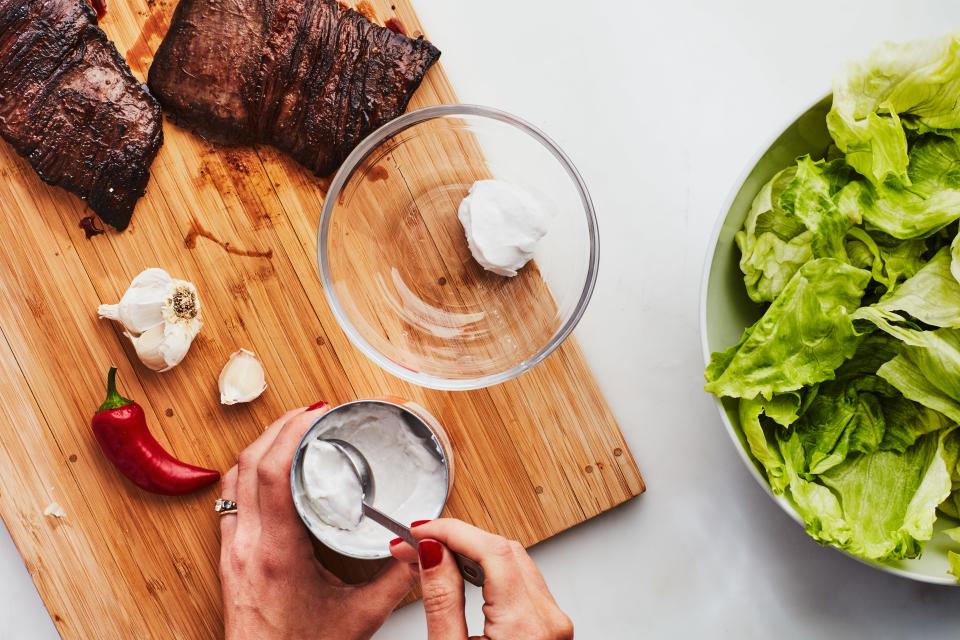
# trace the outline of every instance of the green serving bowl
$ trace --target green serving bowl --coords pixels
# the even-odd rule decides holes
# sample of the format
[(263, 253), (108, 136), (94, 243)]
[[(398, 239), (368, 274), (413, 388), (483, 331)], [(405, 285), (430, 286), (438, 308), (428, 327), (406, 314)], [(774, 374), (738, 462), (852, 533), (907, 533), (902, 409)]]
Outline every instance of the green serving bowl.
[[(828, 94), (796, 118), (759, 155), (738, 182), (724, 205), (712, 237), (705, 265), (701, 291), (700, 324), (704, 362), (708, 364), (711, 353), (728, 348), (737, 342), (744, 329), (754, 323), (762, 315), (762, 307), (748, 298), (739, 267), (740, 252), (735, 243), (735, 234), (742, 226), (756, 194), (778, 171), (792, 164), (796, 158), (808, 153), (815, 159), (823, 157), (831, 143), (825, 119), (833, 100)], [(926, 544), (922, 557), (911, 560), (883, 563), (866, 562), (884, 571), (922, 582), (957, 586), (957, 581), (948, 573), (949, 563), (946, 554), (952, 542), (940, 531), (958, 524), (941, 516), (937, 522), (933, 539)], [(776, 503), (801, 526), (803, 522), (789, 498), (772, 494), (761, 466), (751, 455), (739, 422), (736, 400), (716, 399), (722, 420), (742, 459), (751, 473)]]

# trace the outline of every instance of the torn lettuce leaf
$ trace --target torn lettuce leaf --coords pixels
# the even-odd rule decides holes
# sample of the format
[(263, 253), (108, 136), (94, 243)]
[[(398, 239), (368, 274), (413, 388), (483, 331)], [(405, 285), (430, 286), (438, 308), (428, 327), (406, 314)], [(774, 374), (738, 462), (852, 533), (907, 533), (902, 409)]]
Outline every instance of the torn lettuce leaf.
[(955, 279), (960, 280), (960, 233), (958, 233), (951, 245), (951, 272)]
[(828, 128), (836, 144), (846, 155), (847, 162), (874, 185), (884, 184), (888, 177), (904, 185), (911, 183), (907, 173), (907, 137), (901, 122), (918, 132), (960, 129), (960, 111), (955, 107), (960, 100), (960, 36), (949, 36), (900, 44), (887, 43), (878, 48), (865, 60), (848, 65), (835, 81), (833, 106), (827, 117)]
[(934, 331), (922, 331), (900, 325), (904, 319), (896, 314), (873, 307), (865, 307), (855, 311), (854, 318), (870, 321), (878, 328), (903, 343), (899, 354), (879, 369), (878, 375), (900, 391), (907, 398), (936, 410), (960, 424), (960, 331), (952, 329), (938, 329)]
[(937, 508), (951, 492), (950, 472), (944, 458), (944, 440), (946, 433), (925, 435), (903, 453), (883, 451), (853, 457), (823, 474), (819, 479), (837, 495), (851, 534), (846, 549), (858, 556), (874, 560), (884, 560), (917, 557), (922, 549), (920, 543), (932, 537)]
[(844, 241), (848, 230), (860, 220), (859, 213), (854, 211), (843, 214), (833, 199), (850, 181), (851, 172), (843, 160), (813, 162), (808, 154), (798, 159), (795, 177), (780, 196), (780, 202), (784, 211), (800, 220), (811, 233), (811, 246), (814, 258), (834, 258), (845, 262), (848, 258)]
[(877, 229), (895, 238), (903, 240), (928, 237), (960, 218), (960, 146), (955, 139), (935, 135), (925, 135), (915, 143), (909, 154), (909, 179), (905, 184), (887, 183), (876, 185), (861, 180), (849, 182), (837, 196), (837, 205), (846, 217), (861, 216), (868, 228)]
[(783, 493), (789, 481), (787, 477), (783, 459), (775, 440), (768, 435), (760, 421), (760, 417), (764, 412), (764, 400), (760, 398), (742, 399), (739, 404), (739, 414), (740, 424), (748, 443), (752, 455), (760, 464), (764, 470), (769, 483), (774, 493), (778, 495)]
[(742, 230), (736, 234), (735, 240), (741, 252), (740, 266), (748, 294), (755, 302), (769, 302), (775, 299), (800, 267), (812, 258), (812, 236), (801, 221), (784, 211), (780, 204), (780, 196), (793, 180), (796, 174), (796, 167), (791, 167), (778, 173), (763, 187), (755, 198)]
[(821, 474), (845, 461), (853, 453), (870, 453), (881, 449), (903, 452), (921, 436), (951, 426), (950, 422), (939, 413), (903, 397), (897, 389), (877, 375), (877, 371), (898, 354), (899, 342), (883, 333), (873, 333), (863, 340), (854, 356), (837, 370), (835, 380), (822, 383), (794, 426), (802, 442), (805, 453), (803, 472), (810, 474)]
[(950, 249), (944, 247), (919, 271), (890, 294), (881, 299), (875, 306), (880, 309), (890, 312), (904, 312), (929, 325), (944, 328), (960, 328), (960, 283), (951, 273), (952, 261)]
[(789, 481), (789, 491), (810, 535), (821, 543), (831, 544), (865, 559), (879, 561), (918, 557), (924, 542), (932, 537), (937, 506), (950, 494), (950, 475), (944, 457), (944, 432), (924, 436), (903, 453), (879, 450), (873, 453), (853, 456), (821, 475), (805, 477), (800, 469), (805, 456), (802, 440), (796, 432), (779, 441)]
[(719, 396), (752, 398), (760, 394), (769, 399), (776, 394), (799, 390), (803, 387), (833, 378), (835, 369), (855, 352), (860, 337), (855, 330), (850, 315), (858, 307), (871, 274), (834, 259), (824, 258), (805, 263), (759, 321), (747, 330), (739, 343), (727, 351), (714, 355), (707, 369), (707, 390)]
[(794, 432), (779, 442), (784, 462), (790, 495), (809, 535), (822, 544), (831, 544), (840, 548), (845, 548), (852, 537), (852, 530), (844, 517), (843, 510), (837, 497), (831, 490), (817, 482), (806, 479), (801, 475), (804, 461), (804, 450), (798, 435)]
[(743, 228), (735, 237), (741, 256), (740, 266), (748, 293), (755, 302), (769, 302), (775, 299), (802, 265), (812, 259), (829, 257), (848, 262), (846, 234), (860, 218), (857, 213), (842, 213), (833, 199), (851, 179), (852, 172), (843, 160), (813, 162), (808, 155), (798, 159), (797, 164), (776, 174), (760, 191), (753, 202)]
[(853, 227), (848, 231), (846, 248), (850, 264), (859, 268), (870, 270), (875, 281), (883, 285), (889, 293), (902, 281), (908, 279), (917, 273), (926, 263), (924, 256), (927, 250), (927, 240), (923, 238), (904, 241), (898, 240), (877, 231), (871, 233), (860, 227)]

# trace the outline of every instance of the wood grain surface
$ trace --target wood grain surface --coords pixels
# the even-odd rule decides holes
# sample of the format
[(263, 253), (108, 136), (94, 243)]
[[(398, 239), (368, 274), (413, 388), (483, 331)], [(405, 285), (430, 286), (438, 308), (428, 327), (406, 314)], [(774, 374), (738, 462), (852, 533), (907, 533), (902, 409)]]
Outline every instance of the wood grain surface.
[[(0, 331), (0, 511), (63, 638), (216, 638), (223, 634), (218, 577), (219, 531), (212, 505), (217, 489), (184, 498), (156, 497), (133, 488), (102, 458), (88, 423), (104, 394), (104, 374), (112, 363), (120, 368), (121, 392), (142, 404), (156, 438), (183, 460), (226, 471), (265, 425), (289, 407), (389, 394), (410, 398), (428, 408), (447, 427), (457, 458), (457, 481), (446, 512), (531, 545), (639, 495), (645, 486), (625, 441), (575, 341), (571, 339), (535, 370), (508, 384), (472, 393), (435, 392), (410, 386), (382, 372), (349, 344), (326, 305), (315, 264), (316, 231), (326, 184), (272, 148), (219, 148), (167, 121), (164, 126), (165, 143), (153, 165), (151, 181), (128, 230), (86, 239), (78, 223), (87, 213), (81, 200), (42, 183), (8, 145), (0, 143), (0, 237), (6, 239), (0, 257)], [(96, 319), (97, 304), (117, 301), (134, 275), (154, 265), (197, 284), (203, 304), (204, 328), (183, 364), (160, 375), (143, 368), (116, 326)], [(175, 8), (175, 0), (111, 0), (102, 26), (142, 80)], [(221, 407), (216, 379), (229, 354), (242, 347), (256, 351), (265, 365), (270, 389), (249, 406)], [(413, 37), (422, 32), (409, 0), (381, 0), (358, 7), (379, 23), (395, 17)], [(410, 109), (457, 100), (441, 66), (436, 66), (414, 98)], [(377, 567), (321, 553), (338, 573), (358, 581)], [(55, 499), (67, 510), (64, 519), (42, 516), (45, 506)]]

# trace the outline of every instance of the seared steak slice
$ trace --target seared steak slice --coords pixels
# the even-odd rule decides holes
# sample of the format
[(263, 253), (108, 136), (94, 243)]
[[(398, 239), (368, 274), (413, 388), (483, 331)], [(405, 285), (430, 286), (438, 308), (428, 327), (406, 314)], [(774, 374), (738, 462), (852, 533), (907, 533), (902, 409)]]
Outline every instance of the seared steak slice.
[(128, 224), (138, 199), (144, 194), (152, 161), (162, 142), (162, 123), (159, 105), (136, 79), (98, 25), (94, 13), (85, 0), (0, 0), (0, 134), (28, 161), (43, 180), (78, 194), (101, 219), (122, 231)]
[(429, 68), (441, 53), (425, 39), (414, 40), (373, 23), (354, 10), (341, 8), (335, 0), (180, 0), (169, 31), (155, 56), (149, 75), (150, 88), (174, 119), (210, 138), (230, 144), (261, 142), (277, 145), (320, 176), (333, 172), (364, 136), (402, 113)]

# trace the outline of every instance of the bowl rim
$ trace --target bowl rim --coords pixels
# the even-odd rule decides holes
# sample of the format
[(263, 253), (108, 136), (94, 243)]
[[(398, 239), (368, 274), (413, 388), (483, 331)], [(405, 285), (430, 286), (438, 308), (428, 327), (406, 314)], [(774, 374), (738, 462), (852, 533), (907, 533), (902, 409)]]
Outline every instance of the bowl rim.
[[(317, 260), (323, 292), (338, 324), (356, 348), (382, 369), (401, 379), (426, 388), (449, 391), (464, 391), (485, 388), (511, 380), (528, 371), (551, 355), (569, 336), (582, 318), (595, 290), (599, 267), (599, 226), (594, 204), (584, 179), (572, 161), (556, 142), (536, 126), (517, 116), (495, 108), (473, 104), (451, 104), (432, 106), (409, 112), (385, 124), (365, 138), (348, 156), (336, 173), (325, 195), (318, 229), (317, 246)], [(588, 267), (583, 289), (572, 313), (547, 344), (534, 355), (506, 370), (478, 377), (458, 379), (441, 377), (417, 372), (389, 359), (365, 339), (349, 319), (336, 293), (330, 273), (329, 257), (326, 250), (332, 213), (341, 192), (359, 165), (384, 142), (403, 131), (430, 120), (460, 115), (479, 116), (507, 124), (527, 134), (546, 148), (563, 167), (577, 189), (587, 219), (590, 251)]]
[[(707, 300), (711, 273), (720, 235), (734, 202), (742, 189), (747, 179), (762, 158), (785, 132), (804, 115), (832, 95), (832, 91), (828, 91), (796, 113), (775, 131), (750, 157), (744, 169), (737, 178), (722, 205), (710, 236), (707, 253), (702, 270), (699, 295), (699, 326), (703, 365), (708, 366), (712, 355), (707, 331), (708, 317)], [(744, 465), (764, 491), (794, 522), (803, 527), (803, 520), (788, 498), (774, 494), (767, 480), (763, 477), (749, 453), (740, 441), (736, 429), (729, 418), (720, 398), (709, 394), (719, 414), (726, 431)], [(861, 558), (844, 550), (829, 545), (829, 548), (868, 566), (914, 581), (943, 586), (960, 586), (959, 582), (946, 575), (940, 578)]]

